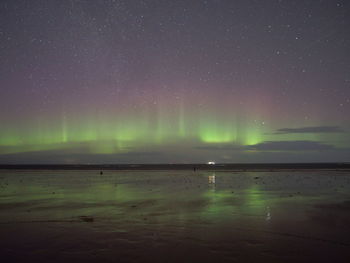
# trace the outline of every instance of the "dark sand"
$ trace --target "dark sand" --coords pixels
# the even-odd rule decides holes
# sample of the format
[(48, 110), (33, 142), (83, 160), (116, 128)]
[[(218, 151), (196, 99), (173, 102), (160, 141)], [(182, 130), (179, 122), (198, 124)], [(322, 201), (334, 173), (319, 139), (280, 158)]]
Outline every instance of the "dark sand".
[(224, 171), (105, 171), (101, 176), (99, 171), (52, 171), (0, 170), (0, 250), (1, 262), (350, 262), (350, 172), (337, 171), (228, 172)]

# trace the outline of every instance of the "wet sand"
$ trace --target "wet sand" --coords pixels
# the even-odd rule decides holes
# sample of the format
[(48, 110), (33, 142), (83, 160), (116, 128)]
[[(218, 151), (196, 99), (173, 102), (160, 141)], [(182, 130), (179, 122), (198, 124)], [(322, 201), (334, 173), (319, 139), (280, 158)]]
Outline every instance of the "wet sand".
[(105, 171), (100, 176), (100, 171), (88, 170), (63, 171), (35, 170), (0, 170), (0, 250), (2, 262), (274, 262), (350, 262), (350, 171), (284, 171), (266, 172), (194, 171)]

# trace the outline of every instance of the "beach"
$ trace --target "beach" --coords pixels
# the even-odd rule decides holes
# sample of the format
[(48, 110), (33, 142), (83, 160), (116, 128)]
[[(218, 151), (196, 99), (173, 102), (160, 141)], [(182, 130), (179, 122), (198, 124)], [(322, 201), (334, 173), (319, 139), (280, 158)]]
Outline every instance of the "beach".
[(218, 171), (193, 170), (106, 170), (102, 173), (98, 170), (0, 170), (0, 253), (5, 262), (215, 262), (350, 262), (350, 172), (331, 170)]

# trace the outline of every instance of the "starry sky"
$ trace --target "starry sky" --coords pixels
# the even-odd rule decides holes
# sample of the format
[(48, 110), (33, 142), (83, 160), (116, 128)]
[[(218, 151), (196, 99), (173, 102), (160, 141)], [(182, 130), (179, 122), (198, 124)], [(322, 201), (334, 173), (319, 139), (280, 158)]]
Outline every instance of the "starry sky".
[(350, 154), (350, 1), (314, 0), (297, 1), (289, 0), (206, 0), (127, 0), (1, 0), (0, 8), (0, 163), (185, 163), (215, 161), (225, 163), (272, 162), (348, 162)]

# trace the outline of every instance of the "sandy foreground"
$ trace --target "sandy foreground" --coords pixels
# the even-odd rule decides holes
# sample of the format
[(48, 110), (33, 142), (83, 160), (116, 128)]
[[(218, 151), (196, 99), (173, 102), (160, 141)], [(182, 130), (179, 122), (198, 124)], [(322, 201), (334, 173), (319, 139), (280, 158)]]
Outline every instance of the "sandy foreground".
[(19, 171), (1, 170), (0, 175), (0, 248), (1, 262), (350, 262), (350, 172), (334, 171), (277, 171), (273, 172), (177, 171), (105, 171), (101, 176), (99, 171)]

